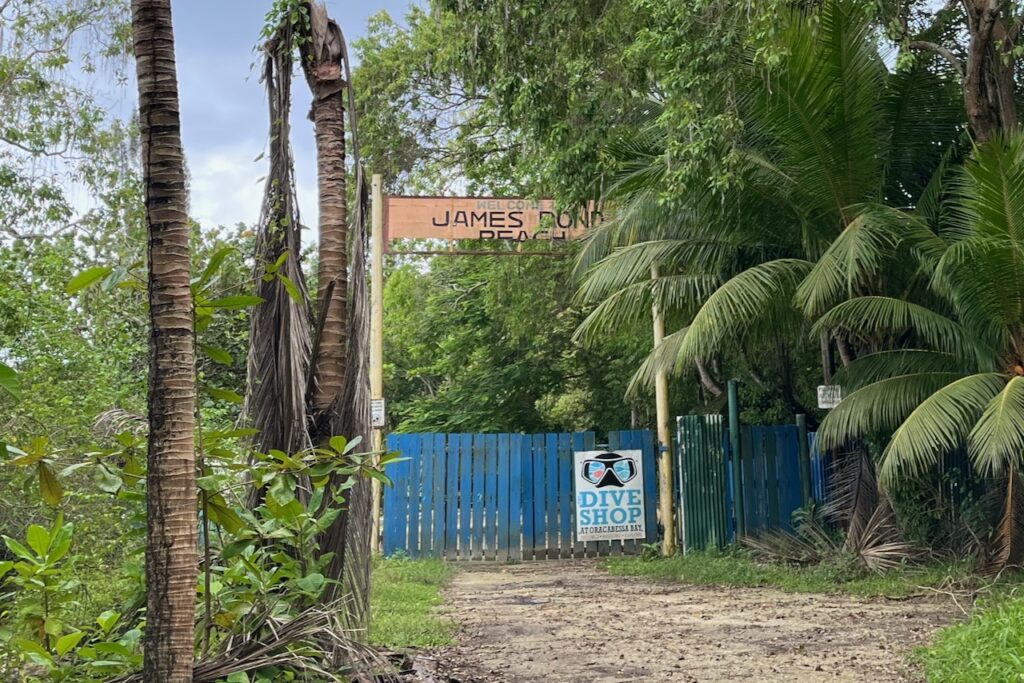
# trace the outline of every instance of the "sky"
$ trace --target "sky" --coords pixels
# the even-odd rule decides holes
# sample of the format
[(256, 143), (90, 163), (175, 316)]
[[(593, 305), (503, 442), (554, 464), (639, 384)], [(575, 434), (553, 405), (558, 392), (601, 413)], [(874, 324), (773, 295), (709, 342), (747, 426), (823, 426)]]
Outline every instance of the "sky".
[[(267, 148), (267, 105), (264, 91), (259, 81), (258, 66), (250, 67), (258, 59), (253, 50), (272, 0), (173, 0), (173, 14), (180, 95), (183, 143), (191, 177), (191, 213), (203, 226), (250, 224), (257, 221), (263, 186), (259, 179), (267, 173), (267, 160), (253, 161)], [(299, 75), (293, 80), (293, 141), (301, 219), (304, 225), (315, 226), (317, 219), (315, 150), (312, 125), (308, 120), (310, 98), (304, 78)], [(385, 10), (395, 19), (402, 20), (412, 0), (327, 0), (329, 14), (341, 25), (349, 44), (366, 33), (368, 17)]]

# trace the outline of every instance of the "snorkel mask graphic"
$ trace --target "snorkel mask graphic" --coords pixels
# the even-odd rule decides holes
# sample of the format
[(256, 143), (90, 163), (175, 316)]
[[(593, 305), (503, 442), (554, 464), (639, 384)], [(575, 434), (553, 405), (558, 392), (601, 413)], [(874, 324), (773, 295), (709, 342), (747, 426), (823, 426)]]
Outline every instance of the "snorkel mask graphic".
[(609, 486), (622, 487), (637, 476), (637, 466), (634, 459), (614, 453), (604, 453), (594, 458), (585, 460), (582, 465), (582, 475), (585, 480), (595, 485), (596, 488), (603, 488)]

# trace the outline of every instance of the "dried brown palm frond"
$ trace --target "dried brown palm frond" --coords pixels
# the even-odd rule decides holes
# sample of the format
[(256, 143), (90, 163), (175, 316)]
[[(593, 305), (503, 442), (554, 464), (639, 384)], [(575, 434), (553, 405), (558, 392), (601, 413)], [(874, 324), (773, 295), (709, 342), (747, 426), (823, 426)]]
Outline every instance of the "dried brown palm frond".
[(795, 513), (794, 532), (775, 530), (745, 537), (741, 541), (756, 557), (770, 561), (803, 566), (817, 564), (840, 555), (842, 544), (820, 519), (820, 509), (814, 506)]
[(882, 572), (894, 569), (906, 563), (923, 559), (926, 553), (922, 550), (905, 541), (899, 527), (890, 501), (887, 496), (882, 495), (872, 513), (865, 524), (860, 530), (857, 536), (847, 535), (844, 551), (854, 558), (859, 565), (877, 572)]
[(858, 448), (843, 454), (837, 454), (831, 474), (831, 495), (824, 511), (826, 518), (845, 527), (847, 532), (847, 547), (855, 546), (879, 504), (880, 492), (874, 464), (865, 448)]
[(773, 530), (754, 535), (749, 535), (742, 538), (741, 543), (752, 552), (756, 558), (775, 562), (802, 566), (819, 564), (838, 552), (838, 548), (829, 546), (823, 546), (807, 538), (792, 532)]
[[(248, 381), (244, 412), (248, 424), (260, 431), (254, 438), (254, 448), (263, 452), (275, 448), (291, 454), (307, 446), (305, 384), (311, 344), (307, 291), (300, 261), (301, 231), (294, 187), (293, 164), (290, 142), (290, 94), (292, 67), (291, 28), (284, 26), (280, 33), (265, 46), (263, 81), (267, 90), (270, 122), (269, 165), (256, 241), (254, 278), (257, 294), (265, 301), (254, 308), (250, 320), (250, 345), (248, 361)], [(291, 287), (279, 277), (263, 278), (267, 268), (277, 264), (276, 274), (286, 277)]]
[[(214, 653), (197, 661), (193, 669), (193, 683), (213, 683), (236, 673), (251, 672), (270, 667), (279, 667), (295, 672), (315, 676), (317, 681), (332, 682), (368, 680), (386, 681), (395, 680), (389, 663), (343, 627), (339, 616), (350, 610), (342, 601), (310, 608), (290, 619), (273, 616), (269, 609), (247, 618), (245, 631), (225, 639)], [(113, 679), (108, 683), (143, 683), (142, 672)]]

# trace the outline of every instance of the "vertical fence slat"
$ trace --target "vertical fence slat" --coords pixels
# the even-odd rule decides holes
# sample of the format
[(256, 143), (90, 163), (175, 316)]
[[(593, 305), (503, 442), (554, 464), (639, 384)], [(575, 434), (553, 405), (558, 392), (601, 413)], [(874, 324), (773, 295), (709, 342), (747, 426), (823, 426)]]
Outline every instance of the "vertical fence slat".
[(524, 507), (522, 499), (522, 489), (523, 485), (522, 472), (522, 434), (511, 434), (510, 438), (509, 453), (509, 509), (510, 513), (509, 536), (509, 558), (518, 560), (522, 558), (522, 518)]
[[(641, 430), (632, 432), (633, 447), (642, 450), (642, 463), (644, 470), (645, 528), (645, 543), (655, 543), (658, 539), (656, 519), (656, 511), (658, 507), (658, 489), (656, 473), (657, 469), (653, 434), (649, 431)], [(675, 533), (670, 528), (667, 533)]]
[(546, 477), (545, 488), (547, 537), (548, 541), (546, 557), (551, 559), (558, 558), (560, 547), (560, 529), (558, 497), (558, 480), (557, 433), (548, 433), (545, 438), (544, 455)]
[(535, 549), (535, 559), (545, 559), (548, 546), (546, 510), (546, 492), (545, 481), (546, 477), (545, 458), (545, 435), (537, 434), (532, 436), (533, 444), (532, 460), (534, 465), (533, 469), (534, 481), (534, 526), (536, 542)]
[(446, 443), (445, 452), (445, 503), (444, 556), (451, 561), (457, 559), (458, 531), (459, 489), (459, 446), (461, 439), (461, 434), (444, 435)]
[(498, 434), (497, 453), (497, 522), (497, 546), (496, 559), (500, 561), (507, 561), (509, 557), (509, 537), (510, 489), (513, 479), (510, 475), (510, 445), (509, 434)]
[(584, 450), (584, 433), (580, 432), (575, 432), (569, 435), (570, 445), (570, 452), (568, 456), (569, 460), (572, 503), (572, 531), (571, 529), (573, 543), (572, 548), (572, 556), (577, 558), (586, 556), (586, 544), (580, 541), (576, 540), (576, 521), (578, 513), (576, 506), (575, 473), (575, 452)]
[(419, 433), (407, 435), (410, 461), (408, 509), (408, 553), (410, 557), (419, 557), (419, 543), (420, 535), (419, 531), (422, 524), (422, 508), (421, 483), (420, 479), (422, 466), (421, 441)]
[(558, 465), (559, 506), (560, 514), (560, 549), (559, 556), (563, 558), (571, 557), (573, 553), (574, 506), (573, 501), (573, 469), (571, 447), (571, 435), (567, 433), (562, 433), (558, 435), (556, 456)]
[(423, 434), (420, 441), (421, 461), (421, 494), (422, 500), (421, 507), (420, 552), (423, 556), (430, 557), (434, 555), (433, 542), (434, 482), (434, 443), (432, 434)]
[(447, 472), (446, 466), (448, 461), (446, 434), (433, 434), (433, 486), (434, 504), (432, 546), (434, 557), (445, 558), (447, 550), (445, 546), (446, 532), (445, 528), (446, 520), (446, 510), (447, 490), (446, 486)]
[[(384, 488), (383, 509), (383, 552), (386, 557), (398, 550), (405, 550), (405, 539), (401, 534), (407, 529), (407, 517), (403, 518), (403, 513), (407, 514), (407, 510), (403, 510), (403, 500), (402, 489), (408, 487), (407, 466), (407, 461), (401, 460), (389, 468), (388, 474), (392, 481), (392, 486)], [(402, 450), (399, 446), (400, 440), (397, 435), (388, 435), (386, 448), (389, 452)]]
[(522, 470), (522, 495), (523, 543), (522, 556), (524, 560), (535, 558), (536, 536), (534, 506), (534, 477), (532, 451), (532, 436), (520, 434), (520, 455)]
[(472, 487), (472, 434), (461, 434), (458, 442), (459, 478), (459, 536), (458, 559), (467, 560), (471, 558), (471, 540)]
[(781, 525), (780, 511), (780, 498), (778, 470), (779, 455), (777, 442), (779, 430), (773, 427), (765, 430), (765, 457), (767, 500), (768, 511), (766, 528), (778, 529)]
[(485, 455), (486, 459), (485, 482), (485, 512), (484, 535), (485, 559), (492, 560), (496, 558), (497, 524), (497, 485), (499, 473), (497, 471), (497, 434), (486, 434), (485, 439)]
[(477, 434), (473, 436), (472, 457), (473, 483), (472, 540), (471, 559), (482, 559), (484, 548), (484, 514), (485, 454), (484, 435)]

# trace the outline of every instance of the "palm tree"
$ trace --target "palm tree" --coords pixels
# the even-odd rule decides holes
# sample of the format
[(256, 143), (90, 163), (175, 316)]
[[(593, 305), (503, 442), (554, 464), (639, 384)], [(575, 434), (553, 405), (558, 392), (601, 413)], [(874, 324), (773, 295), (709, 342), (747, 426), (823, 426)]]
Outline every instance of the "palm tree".
[[(975, 468), (982, 475), (1005, 478), (1006, 484), (1002, 521), (997, 534), (997, 560), (1002, 565), (1019, 563), (1024, 557), (1024, 490), (1020, 474), (1024, 450), (1024, 167), (1024, 135), (997, 135), (976, 150), (954, 186), (949, 215), (943, 234), (945, 248), (924, 262), (930, 267), (927, 291), (910, 301), (889, 297), (856, 297), (826, 312), (816, 325), (841, 329), (877, 350), (858, 359), (847, 369), (847, 383), (856, 389), (824, 421), (819, 436), (828, 448), (852, 439), (891, 434), (881, 458), (881, 483), (890, 486), (917, 477), (936, 464), (941, 455), (965, 446)], [(920, 242), (910, 237), (908, 245), (915, 248)]]
[(197, 569), (197, 520), (194, 439), (195, 392), (192, 299), (190, 289), (190, 256), (186, 182), (180, 131), (179, 109), (170, 0), (132, 0), (132, 25), (138, 84), (149, 263), (149, 307), (151, 323), (151, 363), (148, 407), (149, 427), (146, 570), (148, 595), (144, 672), (145, 680), (157, 683), (186, 683), (192, 680)]
[[(586, 275), (580, 297), (598, 305), (577, 333), (582, 340), (646, 313), (652, 296), (681, 326), (641, 368), (636, 381), (649, 383), (658, 368), (699, 366), (730, 349), (753, 357), (757, 346), (782, 336), (789, 345), (804, 340), (805, 322), (850, 295), (867, 291), (899, 291), (913, 277), (913, 270), (885, 261), (888, 246), (905, 231), (928, 232), (929, 184), (960, 136), (956, 87), (924, 65), (907, 74), (889, 74), (877, 47), (873, 26), (858, 2), (831, 0), (816, 10), (815, 23), (803, 12), (793, 11), (784, 19), (780, 35), (786, 57), (778, 67), (769, 70), (751, 63), (746, 89), (738, 105), (747, 130), (736, 148), (738, 189), (723, 196), (706, 188), (697, 188), (682, 197), (661, 197), (658, 186), (672, 164), (654, 111), (644, 113), (654, 122), (609, 147), (620, 169), (607, 194), (618, 216), (593, 233), (578, 262)], [(841, 335), (834, 342), (845, 360), (856, 352)], [(655, 264), (664, 275), (652, 281), (648, 274)], [(917, 216), (896, 207), (918, 206)], [(823, 329), (828, 346), (832, 344), (832, 330)]]

